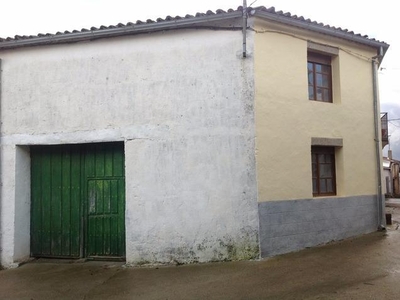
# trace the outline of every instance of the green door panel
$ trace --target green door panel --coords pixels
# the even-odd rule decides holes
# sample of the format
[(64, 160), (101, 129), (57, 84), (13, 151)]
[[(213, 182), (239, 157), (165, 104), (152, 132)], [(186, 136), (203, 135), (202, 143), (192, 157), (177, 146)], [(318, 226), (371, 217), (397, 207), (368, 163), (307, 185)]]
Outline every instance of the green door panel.
[(88, 180), (88, 243), (87, 256), (124, 256), (125, 248), (125, 240), (120, 238), (125, 236), (124, 229), (124, 186), (124, 179), (94, 179)]
[(70, 153), (76, 151), (76, 148), (69, 146), (53, 146), (49, 147), (32, 147), (31, 150), (31, 224), (31, 256), (80, 257), (80, 233), (79, 226), (81, 210), (80, 199), (80, 171), (76, 172), (76, 165), (79, 165), (80, 156), (74, 156)]
[(121, 257), (125, 256), (125, 188), (123, 143), (104, 143), (97, 144), (50, 146), (31, 146), (31, 255), (37, 257), (69, 257), (106, 256)]

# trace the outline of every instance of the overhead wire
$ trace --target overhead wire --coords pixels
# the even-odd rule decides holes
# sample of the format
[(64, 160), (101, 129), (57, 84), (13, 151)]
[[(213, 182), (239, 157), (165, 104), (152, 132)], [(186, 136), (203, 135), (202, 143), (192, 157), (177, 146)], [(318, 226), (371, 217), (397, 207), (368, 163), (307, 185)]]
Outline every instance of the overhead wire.
[(390, 124), (395, 126), (396, 127), (400, 128), (400, 125), (398, 125), (394, 123), (393, 122), (388, 120), (388, 121)]

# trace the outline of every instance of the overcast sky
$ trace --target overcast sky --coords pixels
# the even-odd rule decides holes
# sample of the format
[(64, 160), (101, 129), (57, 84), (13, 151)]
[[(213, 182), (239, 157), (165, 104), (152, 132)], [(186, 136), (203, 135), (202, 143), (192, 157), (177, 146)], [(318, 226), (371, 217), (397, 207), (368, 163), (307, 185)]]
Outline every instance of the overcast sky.
[[(243, 4), (243, 0), (202, 0), (198, 1), (188, 0), (148, 0), (144, 1), (128, 0), (0, 0), (0, 37), (5, 37), (19, 35), (35, 35), (39, 33), (54, 33), (61, 31), (94, 27), (113, 25), (141, 20), (154, 19), (161, 17), (192, 14), (209, 10), (236, 8)], [(331, 1), (311, 0), (257, 0), (252, 6), (274, 7), (278, 10), (282, 10), (334, 26), (348, 29), (386, 42), (391, 45), (381, 66), (382, 68), (379, 75), (380, 84), (381, 106), (382, 111), (388, 111), (390, 120), (400, 118), (400, 35), (397, 31), (399, 27), (397, 23), (399, 13), (397, 9), (396, 1), (362, 1), (340, 0)], [(400, 159), (400, 121), (392, 121), (390, 126), (391, 144), (397, 154), (397, 159)], [(255, 0), (248, 0), (249, 5)]]

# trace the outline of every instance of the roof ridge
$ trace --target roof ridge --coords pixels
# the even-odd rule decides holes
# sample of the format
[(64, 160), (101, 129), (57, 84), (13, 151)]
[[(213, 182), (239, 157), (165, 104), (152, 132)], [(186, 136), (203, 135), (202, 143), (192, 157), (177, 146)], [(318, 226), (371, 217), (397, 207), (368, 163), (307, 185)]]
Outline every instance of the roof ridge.
[[(236, 9), (230, 9), (226, 10), (218, 9), (215, 11), (208, 10), (204, 13), (199, 12), (194, 15), (187, 14), (184, 16), (177, 16), (173, 17), (168, 15), (164, 18), (158, 18), (154, 20), (149, 19), (145, 21), (137, 20), (135, 23), (129, 22), (125, 24), (121, 23), (107, 26), (101, 24), (99, 27), (83, 28), (80, 30), (76, 30), (52, 33), (40, 33), (36, 35), (16, 35), (13, 37), (0, 38), (0, 49), (12, 48), (50, 43), (65, 43), (79, 35), (80, 39), (92, 39), (112, 36), (111, 30), (115, 30), (115, 34), (129, 34), (146, 32), (139, 29), (146, 27), (147, 32), (154, 30), (159, 30), (176, 29), (178, 23), (188, 26), (193, 26), (201, 20), (206, 22), (209, 18), (216, 20), (233, 17), (237, 17), (234, 13), (242, 12), (244, 7), (240, 6)], [(285, 21), (296, 22), (297, 25), (311, 26), (328, 34), (336, 35), (345, 39), (351, 39), (356, 38), (358, 42), (365, 43), (371, 42), (375, 45), (378, 43), (385, 47), (389, 46), (387, 43), (371, 38), (366, 35), (357, 34), (352, 31), (339, 27), (335, 27), (300, 16), (294, 15), (289, 12), (278, 11), (273, 7), (257, 6), (259, 7), (248, 7), (247, 10), (250, 14), (259, 14), (270, 17), (276, 21)], [(117, 29), (127, 29), (123, 33)], [(86, 33), (94, 33), (90, 38)], [(35, 42), (27, 42), (30, 40), (35, 40)], [(46, 38), (51, 39), (46, 42)], [(57, 36), (57, 39), (53, 38)]]
[(98, 27), (93, 26), (89, 29), (83, 28), (80, 30), (75, 29), (70, 31), (66, 30), (63, 32), (58, 31), (55, 33), (39, 33), (35, 35), (16, 35), (13, 37), (3, 37), (5, 38), (0, 37), (0, 42), (6, 41), (26, 39), (38, 37), (49, 36), (64, 34), (68, 34), (82, 32), (95, 31), (105, 29), (110, 29), (118, 27), (125, 27), (145, 24), (158, 23), (168, 21), (172, 21), (186, 19), (196, 18), (204, 16), (224, 14), (233, 12), (238, 11), (242, 11), (242, 6), (240, 6), (235, 10), (230, 8), (229, 10), (218, 9), (214, 12), (208, 9), (206, 13), (197, 12), (195, 15), (187, 14), (184, 16), (177, 16), (173, 17), (168, 14), (164, 19), (160, 17), (155, 20), (149, 19), (145, 21), (141, 20), (137, 20), (135, 23), (131, 22), (127, 22), (126, 24), (120, 23), (116, 25), (111, 25), (107, 26), (105, 25), (101, 25)]
[(375, 38), (372, 38), (367, 35), (363, 35), (359, 33), (355, 33), (354, 31), (350, 31), (349, 29), (343, 29), (340, 27), (331, 26), (331, 25), (316, 21), (310, 19), (303, 16), (300, 16), (294, 15), (289, 12), (283, 12), (282, 10), (276, 11), (274, 6), (267, 8), (264, 6), (260, 6), (253, 8), (253, 9), (266, 12), (271, 13), (293, 19), (306, 22), (307, 23), (313, 24), (327, 28), (351, 34), (371, 40), (384, 43), (384, 42), (376, 40)]

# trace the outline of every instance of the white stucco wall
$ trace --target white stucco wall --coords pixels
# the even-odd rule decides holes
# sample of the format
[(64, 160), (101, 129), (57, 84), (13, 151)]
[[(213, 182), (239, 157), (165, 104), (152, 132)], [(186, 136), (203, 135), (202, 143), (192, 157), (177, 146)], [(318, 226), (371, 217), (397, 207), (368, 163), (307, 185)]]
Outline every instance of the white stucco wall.
[(14, 251), (13, 258), (16, 262), (25, 260), (30, 254), (30, 194), (30, 156), (29, 147), (25, 146), (19, 146), (15, 148), (15, 196), (14, 235)]
[(26, 224), (16, 225), (22, 213), (29, 220), (29, 203), (24, 205), (21, 213), (16, 217), (16, 204), (30, 199), (29, 191), (15, 193), (15, 173), (26, 169), (26, 164), (16, 164), (16, 145), (81, 143), (108, 141), (125, 141), (126, 169), (126, 243), (127, 262), (131, 264), (203, 261), (248, 258), (258, 256), (258, 229), (257, 196), (254, 151), (254, 136), (252, 34), (249, 32), (249, 58), (241, 59), (242, 40), (241, 31), (220, 31), (197, 30), (159, 33), (73, 44), (39, 47), (0, 52), (3, 73), (2, 77), (1, 130), (2, 139), (1, 174), (3, 181), (1, 193), (1, 259), (4, 266), (24, 258), (28, 252), (29, 240), (18, 241), (24, 249), (15, 249), (15, 231), (20, 225), (26, 230)]
[[(15, 159), (16, 147), (12, 145), (2, 145), (0, 154), (1, 160), (1, 185), (0, 228), (1, 232), (0, 239), (0, 246), (1, 264), (6, 267), (14, 267), (14, 234), (15, 230), (14, 226), (15, 206), (15, 175)], [(10, 174), (7, 176), (4, 174)]]

